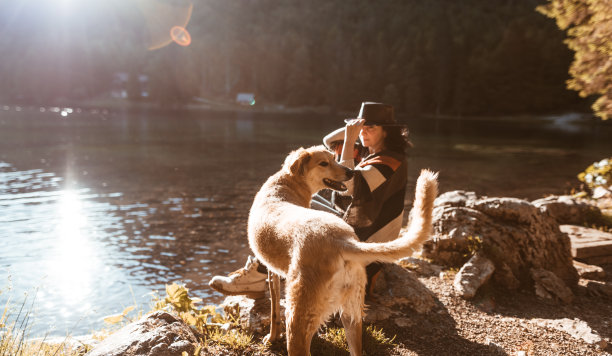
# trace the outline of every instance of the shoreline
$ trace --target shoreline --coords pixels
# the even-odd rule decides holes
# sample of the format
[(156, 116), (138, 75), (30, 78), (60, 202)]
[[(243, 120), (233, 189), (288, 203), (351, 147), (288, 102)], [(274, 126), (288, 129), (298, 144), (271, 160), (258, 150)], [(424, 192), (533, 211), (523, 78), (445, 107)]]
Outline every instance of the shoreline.
[[(347, 117), (354, 116), (356, 112), (339, 110), (334, 110), (327, 106), (313, 106), (291, 107), (280, 104), (257, 104), (253, 106), (249, 106), (226, 102), (220, 102), (200, 103), (192, 102), (184, 104), (164, 106), (157, 103), (145, 101), (130, 101), (125, 99), (105, 98), (97, 98), (81, 101), (67, 101), (60, 103), (38, 104), (31, 104), (0, 102), (0, 108), (7, 107), (16, 107), (32, 109), (45, 108), (78, 108), (83, 110), (106, 111), (110, 112), (117, 111), (147, 110), (164, 112), (169, 111), (184, 111), (227, 112), (225, 113), (239, 112), (263, 114), (267, 113), (274, 114), (304, 114), (327, 115), (337, 117)], [(536, 113), (532, 114), (526, 113), (506, 114), (460, 115), (424, 113), (412, 114), (398, 113), (397, 115), (400, 120), (410, 117), (452, 122), (459, 121), (478, 121), (497, 120), (521, 122), (534, 122), (534, 119), (551, 120), (559, 120), (565, 122), (586, 121), (607, 123), (607, 121), (599, 119), (592, 112), (579, 112), (572, 111), (564, 112)], [(608, 120), (609, 124), (612, 125), (612, 120)]]

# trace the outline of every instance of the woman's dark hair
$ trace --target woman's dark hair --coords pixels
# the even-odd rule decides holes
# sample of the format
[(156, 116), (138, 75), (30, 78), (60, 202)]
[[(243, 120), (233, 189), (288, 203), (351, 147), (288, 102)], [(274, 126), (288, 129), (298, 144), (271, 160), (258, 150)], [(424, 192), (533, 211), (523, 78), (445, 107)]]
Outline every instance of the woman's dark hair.
[(387, 133), (384, 142), (384, 147), (389, 150), (400, 153), (405, 153), (408, 149), (413, 147), (413, 145), (408, 139), (408, 129), (404, 127), (398, 126), (382, 126), (383, 130)]

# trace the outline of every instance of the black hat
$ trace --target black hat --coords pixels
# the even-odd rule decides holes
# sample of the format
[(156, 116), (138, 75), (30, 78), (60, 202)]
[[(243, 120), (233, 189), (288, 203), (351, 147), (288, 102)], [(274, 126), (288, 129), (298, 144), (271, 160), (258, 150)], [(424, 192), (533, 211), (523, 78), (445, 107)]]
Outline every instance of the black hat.
[(394, 117), (394, 110), (392, 105), (385, 104), (381, 103), (371, 102), (363, 102), (361, 106), (360, 112), (356, 118), (351, 118), (343, 120), (348, 123), (350, 121), (356, 119), (365, 119), (364, 125), (367, 126), (377, 125), (380, 126), (406, 126), (406, 124), (400, 123), (397, 122)]

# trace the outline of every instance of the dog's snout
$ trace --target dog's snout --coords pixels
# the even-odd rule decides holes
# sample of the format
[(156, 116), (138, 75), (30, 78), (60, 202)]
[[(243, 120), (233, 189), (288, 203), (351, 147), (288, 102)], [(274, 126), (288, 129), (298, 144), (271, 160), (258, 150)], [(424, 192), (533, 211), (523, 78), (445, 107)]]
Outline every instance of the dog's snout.
[(352, 169), (345, 167), (344, 166), (345, 170), (345, 173), (347, 177), (347, 179), (351, 179), (354, 175), (354, 171)]

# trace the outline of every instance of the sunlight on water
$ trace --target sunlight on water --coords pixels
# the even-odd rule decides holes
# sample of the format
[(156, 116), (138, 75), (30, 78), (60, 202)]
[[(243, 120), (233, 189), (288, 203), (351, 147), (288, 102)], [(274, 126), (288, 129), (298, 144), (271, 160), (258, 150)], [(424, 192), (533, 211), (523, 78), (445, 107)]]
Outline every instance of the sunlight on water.
[[(76, 332), (82, 333), (101, 326), (101, 318), (125, 307), (127, 303), (145, 306), (150, 302), (150, 291), (161, 290), (165, 284), (183, 279), (186, 283), (201, 280), (208, 267), (196, 266), (184, 270), (191, 273), (188, 278), (179, 272), (184, 264), (194, 262), (194, 258), (181, 255), (180, 243), (170, 230), (167, 234), (143, 233), (150, 225), (147, 221), (150, 215), (158, 213), (158, 208), (139, 202), (123, 203), (123, 193), (96, 193), (88, 188), (77, 188), (71, 168), (63, 178), (42, 169), (19, 170), (7, 162), (0, 162), (0, 291), (6, 291), (10, 285), (15, 292), (11, 300), (19, 302), (22, 295), (36, 295), (34, 315), (39, 324), (33, 327), (33, 334)], [(159, 202), (165, 211), (182, 214), (185, 198), (170, 197)], [(0, 305), (4, 305), (12, 293), (0, 293)], [(210, 198), (197, 198), (198, 202), (210, 203)], [(201, 214), (186, 214), (191, 218), (198, 218)], [(209, 292), (199, 291), (200, 296), (206, 297)]]
[(54, 251), (49, 251), (48, 266), (45, 270), (50, 284), (56, 288), (57, 295), (65, 304), (72, 305), (85, 302), (92, 291), (92, 276), (99, 264), (99, 259), (94, 250), (89, 235), (91, 230), (88, 224), (88, 220), (79, 194), (73, 190), (65, 190), (60, 193), (60, 197), (57, 201), (57, 224), (55, 236)]

